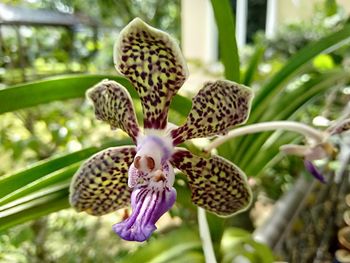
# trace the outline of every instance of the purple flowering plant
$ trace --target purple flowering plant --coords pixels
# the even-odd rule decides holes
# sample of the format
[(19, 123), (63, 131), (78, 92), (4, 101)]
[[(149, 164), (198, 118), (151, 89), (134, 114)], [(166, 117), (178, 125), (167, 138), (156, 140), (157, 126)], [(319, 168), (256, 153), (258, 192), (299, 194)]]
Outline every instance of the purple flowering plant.
[[(332, 140), (333, 137), (338, 136), (346, 132), (350, 129), (350, 119), (345, 119), (343, 120), (339, 120), (334, 122), (334, 124), (324, 131), (319, 131), (314, 129), (310, 127), (306, 128), (313, 132), (313, 138), (306, 136), (308, 139), (306, 145), (299, 145), (289, 144), (281, 146), (280, 150), (286, 154), (289, 154), (299, 156), (303, 158), (305, 168), (312, 176), (318, 180), (323, 183), (327, 182), (321, 171), (317, 167), (314, 162), (318, 160), (323, 160), (327, 159), (332, 158), (337, 155), (337, 148), (333, 145)], [(302, 125), (306, 127), (305, 123)]]
[(206, 151), (209, 152), (229, 140), (239, 136), (255, 133), (268, 131), (285, 130), (298, 133), (304, 136), (305, 140), (305, 145), (288, 144), (280, 146), (280, 151), (288, 155), (295, 155), (300, 157), (303, 159), (305, 168), (313, 177), (323, 183), (327, 183), (323, 175), (318, 169), (314, 162), (320, 160), (325, 160), (336, 156), (337, 150), (332, 140), (336, 136), (342, 135), (350, 130), (350, 119), (346, 118), (340, 120), (334, 121), (334, 124), (324, 131), (316, 129), (306, 124), (298, 122), (285, 120), (277, 121), (262, 122), (248, 125), (235, 129), (229, 132), (224, 136), (212, 141), (206, 148)]
[(93, 101), (96, 118), (109, 123), (112, 129), (120, 128), (130, 136), (136, 145), (108, 148), (94, 155), (83, 164), (73, 177), (70, 189), (70, 203), (78, 211), (84, 211), (92, 215), (100, 216), (132, 205), (132, 214), (123, 221), (112, 226), (113, 230), (123, 239), (133, 241), (146, 241), (155, 230), (157, 220), (175, 204), (177, 190), (173, 187), (175, 178), (174, 167), (185, 173), (192, 195), (192, 200), (194, 204), (220, 216), (230, 216), (247, 208), (251, 201), (251, 191), (247, 183), (245, 174), (235, 165), (222, 157), (211, 155), (207, 158), (195, 155), (186, 149), (175, 147), (181, 143), (192, 138), (203, 138), (225, 133), (235, 126), (244, 123), (248, 118), (253, 95), (251, 90), (244, 86), (230, 81), (222, 80), (206, 83), (192, 100), (192, 108), (185, 123), (177, 127), (168, 123), (168, 111), (172, 99), (188, 77), (187, 66), (178, 46), (171, 36), (146, 24), (137, 17), (123, 29), (114, 47), (114, 63), (119, 73), (129, 79), (139, 94), (144, 115), (143, 128), (139, 127), (130, 95), (124, 87), (115, 81), (103, 80), (88, 91), (87, 96)]

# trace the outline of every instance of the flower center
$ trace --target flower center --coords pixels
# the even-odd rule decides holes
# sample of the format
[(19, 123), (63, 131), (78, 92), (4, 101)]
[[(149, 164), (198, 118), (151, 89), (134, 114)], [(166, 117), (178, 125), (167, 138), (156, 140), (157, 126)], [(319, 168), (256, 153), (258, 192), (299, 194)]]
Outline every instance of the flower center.
[(148, 136), (143, 136), (137, 139), (137, 153), (135, 156), (133, 166), (140, 172), (145, 173), (149, 173), (160, 170), (161, 171), (163, 166), (170, 158), (173, 151), (173, 146), (171, 140), (166, 137), (162, 137), (154, 135), (146, 135)]

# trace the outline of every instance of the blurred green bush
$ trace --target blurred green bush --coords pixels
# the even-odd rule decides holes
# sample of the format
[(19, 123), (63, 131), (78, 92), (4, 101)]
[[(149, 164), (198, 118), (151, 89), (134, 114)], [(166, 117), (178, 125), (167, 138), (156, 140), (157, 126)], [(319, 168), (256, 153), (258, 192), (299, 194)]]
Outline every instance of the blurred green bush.
[[(67, 200), (69, 179), (81, 161), (107, 145), (126, 144), (123, 132), (111, 132), (107, 126), (95, 120), (91, 108), (84, 99), (85, 90), (103, 78), (114, 79), (127, 87), (135, 101), (137, 114), (141, 116), (141, 109), (134, 92), (127, 80), (111, 75), (69, 75), (42, 81), (24, 84), (0, 90), (0, 172), (0, 260), (8, 262), (124, 262), (184, 262), (203, 262), (204, 260), (197, 228), (196, 211), (190, 200), (190, 195), (185, 178), (180, 175), (177, 180), (178, 202), (159, 232), (147, 244), (139, 246), (121, 241), (110, 232), (111, 218), (122, 216), (118, 214), (96, 219), (85, 215), (79, 215), (68, 209), (53, 213), (69, 206)], [(342, 13), (326, 11), (323, 15), (329, 18), (339, 16), (335, 27), (328, 28), (315, 24), (285, 27), (276, 40), (258, 39), (241, 57), (240, 63), (234, 36), (235, 31), (228, 1), (212, 0), (219, 31), (220, 46), (225, 77), (232, 80), (239, 80), (254, 89), (256, 95), (249, 123), (272, 120), (292, 119), (310, 123), (322, 110), (328, 119), (337, 119), (340, 111), (350, 98), (344, 91), (349, 82), (349, 44), (344, 42), (350, 34), (350, 26)], [(276, 199), (293, 184), (295, 178), (303, 168), (296, 158), (282, 158), (278, 149), (281, 144), (296, 142), (300, 138), (288, 133), (265, 133), (258, 135), (250, 135), (229, 142), (218, 149), (219, 154), (235, 162), (255, 181), (254, 192), (265, 192), (268, 197)], [(29, 68), (35, 68), (33, 78), (65, 72), (114, 72), (112, 62), (112, 47), (117, 31), (106, 29), (100, 31), (98, 46), (99, 51), (95, 57), (89, 55), (92, 49), (91, 34), (81, 31), (74, 42), (78, 51), (71, 64), (71, 57), (67, 54), (69, 38), (65, 31), (50, 31), (31, 29), (41, 45), (31, 43), (31, 38), (26, 39), (28, 48), (26, 59)], [(179, 0), (168, 5), (163, 1), (146, 1), (148, 5), (139, 1), (98, 1), (98, 5), (75, 0), (71, 6), (69, 2), (61, 1), (64, 6), (85, 12), (93, 16), (100, 16), (107, 25), (122, 26), (133, 16), (140, 16), (155, 26), (179, 35)], [(250, 231), (254, 228), (248, 212), (225, 220), (212, 215), (208, 216), (217, 257), (225, 262), (232, 262), (239, 250), (254, 262), (260, 262), (261, 257), (270, 258), (272, 253), (265, 247), (255, 243), (246, 232), (229, 228), (236, 225)], [(171, 107), (170, 122), (181, 124), (190, 107), (190, 100), (178, 95)], [(8, 70), (5, 59), (0, 65), (3, 69), (0, 78), (4, 84), (17, 83), (21, 77), (17, 67)], [(53, 1), (34, 1), (26, 2), (29, 6), (58, 8)], [(3, 53), (16, 65), (16, 49), (10, 48)], [(111, 5), (124, 10), (127, 14), (118, 16), (109, 10)], [(15, 45), (13, 36), (6, 35), (7, 47)], [(250, 254), (244, 250), (243, 241), (256, 250)], [(50, 38), (60, 40), (61, 45), (53, 46)], [(241, 236), (240, 241), (235, 240), (234, 236)], [(306, 34), (309, 29), (316, 34)], [(25, 2), (16, 1), (19, 5)]]

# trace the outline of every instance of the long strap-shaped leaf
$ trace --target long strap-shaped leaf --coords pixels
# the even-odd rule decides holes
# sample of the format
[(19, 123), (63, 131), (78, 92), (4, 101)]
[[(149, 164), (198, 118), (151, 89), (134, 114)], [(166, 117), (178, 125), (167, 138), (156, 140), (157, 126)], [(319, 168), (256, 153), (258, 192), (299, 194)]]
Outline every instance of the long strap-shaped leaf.
[(23, 204), (21, 206), (17, 206), (13, 208), (0, 213), (0, 231), (7, 229), (14, 226), (40, 217), (48, 214), (54, 212), (70, 207), (67, 196), (68, 196), (68, 187), (45, 196), (31, 201)]
[(79, 162), (87, 158), (93, 154), (105, 148), (113, 146), (118, 146), (132, 143), (131, 140), (123, 140), (119, 141), (113, 141), (104, 143), (101, 147), (91, 147), (72, 153), (62, 156), (58, 157), (48, 160), (41, 161), (35, 164), (31, 167), (15, 173), (5, 176), (0, 181), (0, 199), (5, 196), (14, 191), (36, 180), (53, 172), (68, 166), (75, 163)]
[(113, 79), (127, 88), (135, 97), (136, 94), (131, 87), (131, 84), (124, 78), (118, 76), (102, 75), (68, 75), (64, 76), (61, 76), (39, 81), (16, 85), (6, 89), (0, 90), (0, 114), (3, 113), (50, 102), (52, 101), (69, 99), (83, 97), (85, 96), (85, 91), (103, 79)]
[[(317, 97), (323, 94), (328, 90), (333, 88), (334, 84), (340, 81), (346, 81), (350, 79), (349, 74), (344, 71), (331, 72), (333, 73), (323, 75), (305, 84), (305, 86), (300, 89), (304, 91), (302, 95), (297, 91), (290, 94), (288, 96), (289, 103), (284, 103), (285, 108), (275, 113), (276, 118), (269, 118), (272, 119), (291, 119), (294, 114), (304, 108)], [(271, 133), (265, 133), (261, 134), (256, 134), (245, 139), (254, 138), (252, 144), (246, 150), (240, 160), (240, 165), (250, 174), (254, 174), (258, 173), (263, 163), (262, 158), (266, 163), (269, 159), (268, 158), (272, 153), (277, 154), (279, 150), (269, 152), (269, 154), (264, 154), (260, 157), (256, 159), (256, 149), (261, 149), (265, 142), (269, 140), (269, 144), (278, 144), (277, 140), (279, 137), (274, 136), (274, 141), (270, 140)], [(248, 143), (244, 142), (243, 147)], [(261, 165), (257, 165), (258, 162)]]
[(8, 209), (8, 203), (9, 203), (15, 206), (18, 205), (13, 201), (18, 201), (18, 199), (25, 197), (36, 192), (44, 189), (51, 188), (55, 185), (59, 184), (66, 181), (70, 181), (71, 178), (80, 166), (80, 161), (74, 164), (62, 169), (56, 171), (30, 183), (22, 187), (21, 187), (0, 199), (0, 211)]
[[(64, 100), (84, 97), (86, 90), (93, 86), (104, 79), (114, 80), (124, 86), (130, 94), (132, 98), (138, 99), (138, 96), (135, 90), (125, 78), (113, 75), (68, 75), (22, 84), (17, 85), (6, 89), (0, 90), (0, 114), (46, 103), (59, 100)], [(176, 110), (180, 114), (185, 116), (189, 111), (191, 107), (190, 99), (176, 95), (172, 101), (171, 108)]]
[[(278, 114), (278, 119), (285, 119), (289, 118), (289, 115), (281, 117), (279, 109), (275, 108), (269, 107), (273, 98), (284, 89), (283, 83), (310, 61), (313, 57), (338, 44), (350, 36), (350, 25), (346, 25), (344, 28), (316, 42), (310, 44), (293, 56), (280, 71), (276, 73), (266, 85), (262, 87), (254, 99), (252, 109), (248, 123), (257, 122), (261, 121), (263, 118), (265, 121), (273, 119), (271, 118), (265, 118), (265, 113), (273, 117), (274, 120)], [(244, 169), (245, 169), (244, 164), (242, 167), (242, 157), (246, 160), (243, 162), (248, 165), (250, 158), (247, 157), (247, 152), (251, 151), (255, 152), (260, 148), (257, 139), (257, 135), (250, 135), (243, 138), (237, 138), (234, 143), (230, 143), (236, 151), (234, 157), (230, 157)], [(293, 98), (288, 101), (293, 103)], [(284, 98), (287, 99), (287, 94)]]
[[(219, 147), (219, 154), (228, 158), (231, 159), (235, 157), (234, 161), (240, 163), (240, 167), (249, 175), (258, 175), (263, 169), (279, 152), (279, 145), (289, 143), (291, 141), (285, 141), (285, 132), (282, 139), (281, 136), (276, 136), (276, 133), (266, 132), (265, 133), (248, 135), (242, 138), (243, 143), (237, 148), (237, 142), (241, 138), (237, 138)], [(340, 80), (345, 82), (350, 78), (348, 72), (341, 70), (337, 70), (313, 78), (298, 89), (282, 96), (281, 104), (276, 105), (274, 108), (267, 112), (266, 119), (264, 115), (262, 120), (267, 121), (273, 119), (291, 119), (296, 112), (302, 110), (317, 97), (333, 87), (334, 83), (339, 83)], [(268, 149), (257, 156), (255, 152), (262, 150), (263, 152), (262, 146), (267, 141), (269, 141), (269, 145)], [(236, 149), (234, 156), (232, 156), (232, 149)], [(239, 148), (241, 147), (246, 147), (244, 151)], [(250, 142), (249, 147), (246, 146)]]
[(265, 111), (269, 107), (271, 98), (273, 98), (273, 96), (284, 88), (281, 84), (302, 66), (307, 63), (311, 61), (314, 57), (330, 48), (344, 40), (350, 38), (350, 25), (346, 25), (341, 30), (308, 45), (297, 53), (291, 58), (289, 60), (281, 70), (273, 76), (269, 82), (261, 89), (256, 96), (253, 102), (251, 115), (250, 116), (249, 123), (255, 122)]
[(211, 0), (212, 5), (215, 17), (218, 30), (219, 38), (219, 43), (221, 55), (221, 59), (225, 69), (225, 77), (226, 79), (240, 83), (240, 67), (239, 56), (236, 42), (235, 33), (235, 23), (231, 5), (229, 0)]
[(243, 84), (246, 86), (250, 86), (255, 74), (256, 74), (259, 64), (261, 61), (263, 57), (265, 50), (265, 46), (263, 45), (258, 45), (256, 48), (256, 49), (249, 61), (248, 66), (245, 72), (242, 80), (242, 84)]

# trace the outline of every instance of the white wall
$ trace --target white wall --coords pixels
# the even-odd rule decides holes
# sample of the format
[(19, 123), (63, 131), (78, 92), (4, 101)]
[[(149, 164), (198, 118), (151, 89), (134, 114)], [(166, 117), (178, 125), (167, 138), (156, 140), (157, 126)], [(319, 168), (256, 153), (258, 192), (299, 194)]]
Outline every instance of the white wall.
[(182, 50), (186, 59), (194, 59), (199, 60), (205, 63), (209, 63), (217, 60), (218, 45), (217, 40), (217, 31), (211, 4), (209, 0), (182, 0), (181, 4), (182, 34)]

